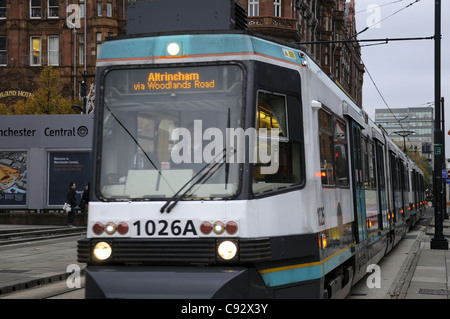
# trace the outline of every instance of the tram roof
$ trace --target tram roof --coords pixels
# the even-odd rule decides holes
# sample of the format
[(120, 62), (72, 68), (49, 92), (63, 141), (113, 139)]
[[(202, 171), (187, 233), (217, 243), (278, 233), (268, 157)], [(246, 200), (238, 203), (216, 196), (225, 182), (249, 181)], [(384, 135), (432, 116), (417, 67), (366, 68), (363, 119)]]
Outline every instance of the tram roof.
[[(201, 60), (207, 62), (235, 59), (237, 60), (254, 59), (270, 60), (296, 68), (308, 68), (313, 72), (328, 86), (344, 100), (346, 100), (355, 116), (363, 119), (364, 115), (362, 111), (341, 87), (328, 77), (314, 61), (303, 51), (299, 45), (252, 33), (252, 31), (234, 30), (232, 31), (187, 32), (162, 33), (131, 35), (109, 38), (102, 45), (102, 49), (97, 60), (97, 66), (122, 65), (126, 64), (137, 65), (176, 62), (185, 63)], [(177, 43), (180, 47), (180, 52), (172, 56), (168, 53), (167, 48), (170, 43)]]
[[(306, 56), (300, 48), (291, 43), (279, 41), (261, 36), (253, 34), (247, 31), (229, 31), (227, 32), (212, 32), (202, 33), (198, 32), (186, 34), (184, 33), (160, 34), (146, 34), (134, 36), (126, 36), (110, 38), (102, 46), (98, 60), (100, 65), (109, 62), (115, 62), (120, 61), (125, 62), (140, 60), (175, 59), (194, 57), (223, 56), (242, 56), (246, 54), (254, 54), (276, 59), (301, 66), (305, 66)], [(176, 43), (180, 45), (181, 49), (179, 54), (172, 56), (167, 52), (167, 45), (171, 43)]]

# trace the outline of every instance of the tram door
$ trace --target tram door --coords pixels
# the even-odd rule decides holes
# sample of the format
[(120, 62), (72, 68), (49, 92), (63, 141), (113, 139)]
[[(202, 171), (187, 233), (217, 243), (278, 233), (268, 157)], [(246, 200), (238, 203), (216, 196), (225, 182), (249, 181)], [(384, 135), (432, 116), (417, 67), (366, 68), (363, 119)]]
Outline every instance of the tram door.
[(385, 156), (384, 158), (383, 148), (382, 144), (378, 141), (376, 141), (376, 157), (377, 177), (378, 193), (379, 211), (381, 218), (380, 222), (382, 226), (381, 229), (388, 228), (387, 208), (386, 191), (385, 168), (384, 162)]
[(353, 196), (356, 215), (356, 223), (358, 231), (357, 237), (359, 242), (364, 241), (367, 237), (366, 215), (365, 206), (365, 193), (364, 184), (362, 151), (361, 128), (358, 123), (351, 121), (351, 131), (352, 153), (352, 170)]

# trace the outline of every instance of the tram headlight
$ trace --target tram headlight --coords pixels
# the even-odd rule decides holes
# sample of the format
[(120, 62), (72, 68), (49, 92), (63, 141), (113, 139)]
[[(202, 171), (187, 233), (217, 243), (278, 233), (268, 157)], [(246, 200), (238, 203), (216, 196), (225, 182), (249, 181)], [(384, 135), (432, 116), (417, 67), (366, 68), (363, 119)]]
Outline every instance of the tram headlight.
[(106, 260), (107, 259), (111, 256), (112, 252), (112, 249), (110, 245), (106, 242), (100, 242), (96, 244), (93, 250), (93, 253), (96, 259), (102, 261)]
[(181, 49), (180, 46), (180, 44), (175, 42), (174, 42), (167, 44), (167, 53), (172, 56), (175, 56), (179, 54)]
[(234, 242), (229, 240), (225, 240), (220, 243), (217, 249), (218, 255), (224, 260), (228, 261), (236, 257), (238, 248), (237, 249), (237, 244)]

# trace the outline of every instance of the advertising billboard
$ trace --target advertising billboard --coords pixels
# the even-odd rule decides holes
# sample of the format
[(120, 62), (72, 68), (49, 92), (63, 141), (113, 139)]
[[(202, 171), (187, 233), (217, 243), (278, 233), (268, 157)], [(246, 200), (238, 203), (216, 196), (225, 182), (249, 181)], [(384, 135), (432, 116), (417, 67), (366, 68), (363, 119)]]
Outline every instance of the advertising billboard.
[(9, 206), (21, 206), (26, 205), (27, 191), (27, 151), (0, 151), (0, 206), (4, 205)]
[(48, 158), (49, 162), (48, 177), (48, 206), (62, 206), (66, 201), (66, 195), (69, 189), (70, 182), (76, 182), (77, 202), (80, 201), (82, 193), (90, 178), (91, 158), (90, 152), (49, 152)]

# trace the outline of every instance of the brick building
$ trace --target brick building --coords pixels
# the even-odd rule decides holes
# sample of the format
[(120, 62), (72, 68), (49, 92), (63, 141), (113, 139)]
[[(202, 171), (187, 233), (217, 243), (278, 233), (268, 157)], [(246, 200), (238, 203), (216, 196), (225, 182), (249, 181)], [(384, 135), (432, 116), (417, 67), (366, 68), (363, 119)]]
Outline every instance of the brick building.
[[(50, 64), (59, 70), (61, 78), (61, 89), (64, 96), (79, 100), (84, 71), (89, 75), (94, 75), (96, 58), (105, 37), (126, 34), (127, 3), (134, 0), (0, 0), (0, 102), (9, 105), (20, 99), (28, 98), (37, 87), (37, 80), (43, 67)], [(335, 81), (352, 97), (358, 105), (362, 106), (362, 90), (364, 67), (361, 62), (359, 43), (329, 43), (313, 44), (309, 42), (324, 41), (345, 40), (355, 34), (354, 1), (336, 0), (237, 0), (247, 9), (249, 17), (249, 28), (256, 32), (292, 42), (299, 42), (305, 50), (324, 70)], [(73, 5), (77, 5), (81, 18), (79, 28), (72, 29), (67, 26), (66, 18), (75, 14)], [(87, 81), (87, 92), (94, 80), (91, 76)]]
[[(61, 79), (60, 85), (63, 95), (78, 100), (84, 71), (89, 75), (94, 74), (96, 58), (102, 43), (106, 37), (125, 33), (127, 0), (0, 0), (0, 102), (9, 105), (22, 98), (28, 98), (37, 87), (37, 81), (40, 72), (44, 66), (51, 65), (59, 71)], [(79, 28), (72, 29), (67, 26), (66, 18), (72, 15), (74, 24), (76, 11), (80, 15)], [(94, 78), (87, 78), (87, 90), (94, 81)]]
[(342, 0), (238, 0), (248, 11), (248, 23), (251, 30), (287, 41), (300, 43), (308, 54), (322, 67), (324, 71), (344, 89), (355, 101), (358, 105), (362, 106), (362, 91), (364, 68), (360, 58), (361, 54), (360, 47), (357, 42), (349, 43), (310, 43), (320, 41), (341, 41), (356, 38), (355, 5), (355, 0), (346, 1)]

